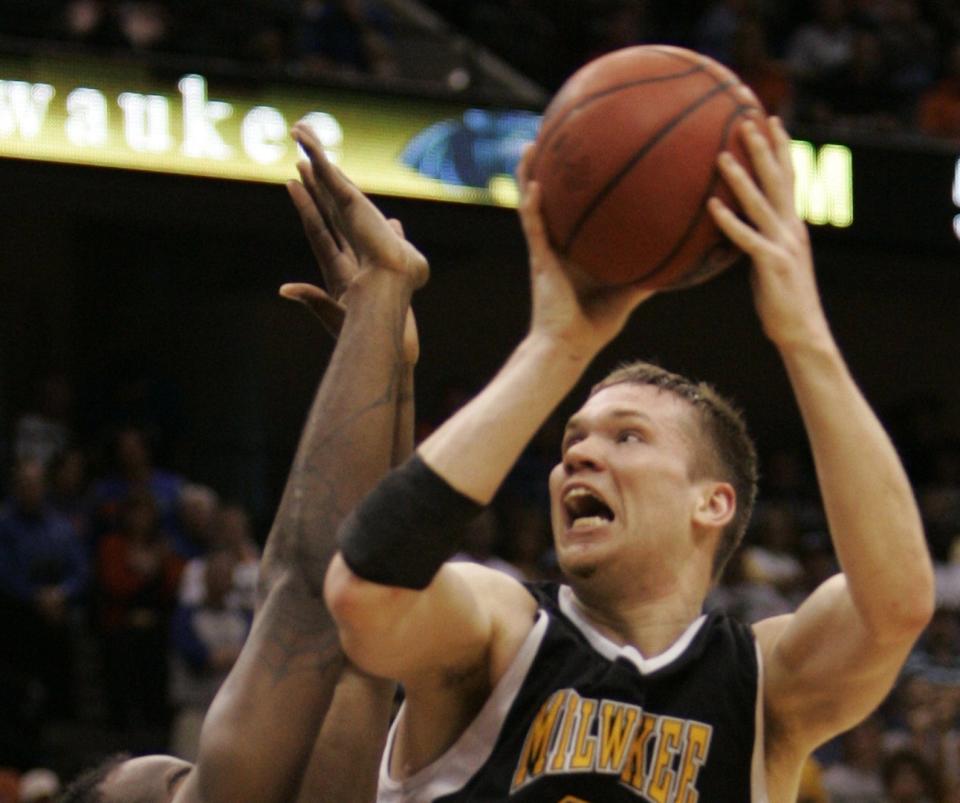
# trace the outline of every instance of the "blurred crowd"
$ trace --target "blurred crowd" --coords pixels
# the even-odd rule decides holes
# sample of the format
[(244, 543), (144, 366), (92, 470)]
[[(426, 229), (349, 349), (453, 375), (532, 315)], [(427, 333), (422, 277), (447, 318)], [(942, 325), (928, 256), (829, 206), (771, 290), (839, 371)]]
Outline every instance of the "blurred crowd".
[[(65, 375), (52, 374), (42, 379), (35, 400), (5, 425), (7, 471), (0, 510), (0, 713), (0, 803), (18, 798), (3, 787), (40, 790), (34, 800), (86, 760), (85, 755), (65, 755), (49, 737), (66, 726), (83, 724), (134, 750), (171, 752), (187, 759), (194, 758), (202, 717), (247, 637), (255, 602), (258, 560), (264, 539), (244, 505), (160, 462), (154, 456), (173, 453), (149, 417), (117, 413), (91, 433), (77, 413), (76, 390)], [(873, 717), (819, 751), (808, 766), (804, 801), (946, 803), (960, 802), (960, 445), (949, 435), (946, 410), (929, 400), (917, 400), (885, 415), (916, 489), (937, 569), (938, 611), (885, 703)], [(763, 456), (761, 499), (746, 541), (708, 602), (750, 622), (791, 611), (837, 567), (808, 457), (801, 449), (781, 447)], [(481, 562), (528, 581), (555, 578), (545, 481), (560, 438), (550, 423), (530, 445), (491, 507), (472, 526), (456, 559)], [(420, 439), (470, 397), (469, 387), (454, 382), (417, 424)]]
[[(90, 441), (77, 425), (74, 387), (64, 375), (49, 375), (42, 380), (35, 407), (16, 417), (10, 432), (3, 500), (0, 504), (0, 636), (5, 646), (0, 655), (0, 765), (14, 778), (42, 763), (64, 770), (64, 757), (54, 755), (48, 736), (57, 726), (91, 720), (126, 744), (195, 757), (202, 717), (245, 642), (253, 615), (261, 539), (256, 536), (249, 510), (240, 502), (222, 498), (215, 489), (157, 465), (154, 455), (157, 430), (128, 419), (114, 419)], [(26, 774), (19, 785), (41, 787)], [(0, 803), (7, 803), (3, 790), (4, 774), (0, 771)]]
[[(753, 87), (767, 109), (794, 123), (960, 138), (960, 6), (949, 0), (550, 0), (420, 0), (456, 30), (487, 49), (550, 92), (588, 59), (632, 44), (669, 43), (695, 48), (730, 66)], [(279, 70), (288, 77), (320, 78), (337, 75), (389, 77), (403, 75), (405, 60), (397, 55), (408, 32), (387, 0), (244, 0), (230, 3), (229, 13), (210, 0), (0, 0), (0, 35), (67, 43), (99, 51), (179, 54)], [(435, 75), (438, 86), (451, 76)]]
[(574, 68), (603, 53), (634, 44), (669, 43), (692, 48), (727, 64), (752, 86), (767, 109), (795, 123), (852, 127), (870, 130), (920, 132), (939, 137), (960, 138), (960, 7), (950, 0), (614, 0), (483, 0), (466, 4), (450, 0), (429, 0), (429, 4), (449, 15), (471, 35), (550, 89), (556, 89)]

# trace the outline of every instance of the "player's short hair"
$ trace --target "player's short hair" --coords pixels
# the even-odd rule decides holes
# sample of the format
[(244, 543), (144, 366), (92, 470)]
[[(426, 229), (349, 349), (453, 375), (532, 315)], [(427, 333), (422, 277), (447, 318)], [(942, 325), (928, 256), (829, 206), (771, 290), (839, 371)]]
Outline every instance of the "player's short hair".
[(716, 580), (744, 537), (756, 498), (758, 473), (756, 448), (748, 432), (743, 414), (731, 401), (725, 398), (709, 384), (692, 380), (648, 362), (634, 361), (616, 368), (590, 390), (591, 396), (608, 387), (619, 384), (647, 385), (669, 392), (690, 404), (697, 413), (695, 418), (705, 439), (695, 439), (694, 469), (701, 476), (715, 476), (732, 485), (736, 495), (735, 515), (723, 532), (714, 557), (712, 574)]
[(56, 803), (106, 803), (102, 793), (101, 786), (106, 777), (117, 767), (131, 758), (130, 753), (116, 753), (108, 757), (95, 766), (83, 772), (72, 781), (57, 799)]

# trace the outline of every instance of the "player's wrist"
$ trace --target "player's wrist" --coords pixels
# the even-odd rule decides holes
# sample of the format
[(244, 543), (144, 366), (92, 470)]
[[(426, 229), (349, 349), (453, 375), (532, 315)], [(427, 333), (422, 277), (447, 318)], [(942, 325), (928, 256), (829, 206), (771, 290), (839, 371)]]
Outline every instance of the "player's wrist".
[(543, 364), (545, 368), (578, 375), (586, 369), (605, 344), (595, 342), (592, 338), (583, 336), (581, 332), (572, 327), (567, 329), (544, 327), (533, 327), (529, 332), (519, 348), (530, 358)]

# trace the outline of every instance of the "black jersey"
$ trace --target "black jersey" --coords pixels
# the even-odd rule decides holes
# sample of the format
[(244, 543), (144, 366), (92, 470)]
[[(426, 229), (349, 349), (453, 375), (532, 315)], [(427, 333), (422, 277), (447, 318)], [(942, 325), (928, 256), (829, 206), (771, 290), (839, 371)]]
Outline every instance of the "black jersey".
[(597, 631), (581, 614), (569, 587), (546, 584), (529, 587), (541, 606), (536, 623), (512, 663), (473, 722), (450, 749), (430, 765), (402, 782), (390, 778), (388, 770), (395, 729), (391, 730), (380, 773), (379, 803), (471, 802), (550, 803), (766, 803), (764, 783), (760, 660), (751, 628), (716, 611), (695, 621), (665, 653), (647, 660), (633, 647), (620, 647)]

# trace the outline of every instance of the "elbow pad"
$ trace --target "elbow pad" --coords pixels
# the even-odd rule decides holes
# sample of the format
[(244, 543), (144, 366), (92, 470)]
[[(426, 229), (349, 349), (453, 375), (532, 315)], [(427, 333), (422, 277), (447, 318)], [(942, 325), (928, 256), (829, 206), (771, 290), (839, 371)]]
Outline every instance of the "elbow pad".
[(415, 454), (404, 463), (391, 471), (351, 514), (342, 525), (339, 536), (339, 546), (345, 562), (357, 576), (378, 584), (422, 590), (428, 586), (439, 569), (457, 550), (467, 524), (482, 511), (483, 506), (453, 488)]

